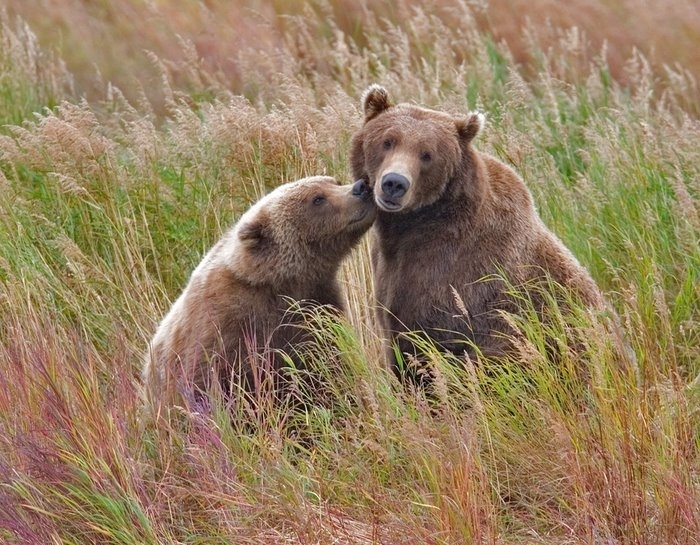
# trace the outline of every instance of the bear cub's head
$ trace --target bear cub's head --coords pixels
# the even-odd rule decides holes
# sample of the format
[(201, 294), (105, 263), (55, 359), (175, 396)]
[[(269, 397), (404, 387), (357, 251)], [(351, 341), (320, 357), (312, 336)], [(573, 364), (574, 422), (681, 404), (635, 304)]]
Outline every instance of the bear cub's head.
[(470, 143), (483, 127), (485, 117), (480, 113), (471, 113), (465, 116), (455, 116), (442, 112), (406, 103), (393, 105), (385, 88), (378, 85), (372, 85), (363, 94), (364, 125), (353, 137), (351, 148), (351, 163), (354, 177), (366, 179), (373, 191), (375, 201), (380, 210), (393, 213), (416, 210), (433, 203), (441, 197), (449, 183), (461, 168), (468, 168)]
[(235, 229), (238, 247), (243, 251), (237, 252), (237, 257), (244, 262), (246, 269), (256, 269), (252, 279), (265, 283), (309, 275), (313, 276), (325, 274), (337, 266), (373, 223), (376, 209), (368, 186), (363, 179), (353, 184), (340, 185), (335, 178), (327, 176), (313, 176), (279, 186), (260, 200), (241, 217)]

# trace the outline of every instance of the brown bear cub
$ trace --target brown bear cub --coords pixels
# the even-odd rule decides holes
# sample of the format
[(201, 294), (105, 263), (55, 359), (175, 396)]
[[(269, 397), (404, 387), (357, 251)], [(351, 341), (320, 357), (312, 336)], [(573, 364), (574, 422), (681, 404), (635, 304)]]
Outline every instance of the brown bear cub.
[(339, 185), (332, 177), (316, 176), (281, 185), (252, 206), (228, 232), (213, 246), (193, 272), (188, 284), (160, 324), (150, 344), (143, 372), (147, 403), (157, 416), (164, 407), (189, 401), (204, 392), (217, 380), (225, 394), (238, 390), (253, 395), (271, 375), (275, 381), (284, 362), (278, 351), (291, 349), (308, 338), (298, 323), (301, 319), (298, 312), (289, 312), (294, 301), (318, 305), (330, 305), (341, 311), (344, 305), (336, 276), (342, 261), (370, 227), (375, 217), (375, 206), (364, 180), (351, 185)]
[[(352, 137), (351, 162), (354, 177), (363, 178), (371, 185), (378, 210), (372, 233), (372, 263), (379, 322), (388, 340), (397, 344), (401, 353), (416, 352), (402, 332), (423, 331), (440, 347), (458, 354), (480, 354), (489, 357), (513, 354), (514, 329), (502, 311), (517, 312), (516, 300), (503, 278), (514, 287), (546, 287), (548, 278), (574, 293), (584, 304), (601, 309), (605, 302), (594, 281), (566, 247), (540, 220), (526, 185), (513, 170), (495, 158), (475, 150), (471, 143), (485, 124), (481, 113), (456, 116), (406, 103), (394, 105), (383, 87), (374, 84), (363, 94), (364, 126)], [(390, 361), (396, 370), (397, 363), (393, 351)], [(530, 296), (537, 298), (534, 288)]]

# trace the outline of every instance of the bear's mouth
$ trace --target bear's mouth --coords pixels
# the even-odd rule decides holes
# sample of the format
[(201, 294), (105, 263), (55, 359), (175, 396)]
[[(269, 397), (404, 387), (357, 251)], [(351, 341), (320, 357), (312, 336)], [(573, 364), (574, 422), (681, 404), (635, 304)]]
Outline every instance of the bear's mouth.
[(401, 204), (386, 198), (382, 197), (377, 197), (376, 202), (377, 206), (384, 210), (384, 211), (393, 212), (400, 210), (403, 206)]
[(348, 224), (348, 225), (352, 225), (360, 222), (366, 218), (368, 214), (370, 209), (368, 208), (362, 208), (351, 218)]

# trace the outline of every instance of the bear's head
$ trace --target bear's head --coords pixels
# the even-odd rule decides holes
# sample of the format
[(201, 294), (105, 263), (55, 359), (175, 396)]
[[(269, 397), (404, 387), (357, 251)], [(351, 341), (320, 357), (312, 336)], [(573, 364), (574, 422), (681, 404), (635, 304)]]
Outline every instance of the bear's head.
[(465, 116), (455, 116), (442, 112), (406, 103), (393, 105), (385, 88), (373, 84), (363, 94), (364, 125), (353, 137), (351, 147), (351, 164), (355, 178), (365, 178), (372, 189), (377, 206), (384, 212), (402, 212), (416, 210), (434, 203), (444, 194), (449, 183), (457, 176), (463, 179), (470, 176), (464, 171), (471, 167), (470, 143), (483, 127), (485, 117), (480, 113), (471, 113)]
[(363, 179), (354, 184), (340, 185), (334, 178), (326, 176), (314, 176), (281, 185), (261, 199), (242, 216), (234, 231), (236, 251), (233, 257), (236, 262), (236, 270), (246, 269), (246, 277), (254, 283), (272, 283), (301, 278), (321, 278), (335, 273), (341, 261), (369, 228), (374, 220), (376, 210), (369, 188)]

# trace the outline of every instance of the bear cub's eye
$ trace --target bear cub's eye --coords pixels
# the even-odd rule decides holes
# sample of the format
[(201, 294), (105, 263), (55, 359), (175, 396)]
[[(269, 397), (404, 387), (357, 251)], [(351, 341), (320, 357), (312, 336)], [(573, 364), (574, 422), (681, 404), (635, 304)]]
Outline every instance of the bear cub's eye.
[(430, 152), (424, 151), (426, 152), (422, 152), (420, 156), (421, 161), (426, 163), (431, 161), (432, 160), (432, 156)]
[(312, 203), (314, 206), (318, 206), (322, 204), (326, 201), (326, 198), (325, 197), (321, 195), (317, 195), (312, 199)]
[(384, 150), (389, 150), (391, 149), (393, 145), (393, 141), (390, 139), (385, 139), (382, 144)]

